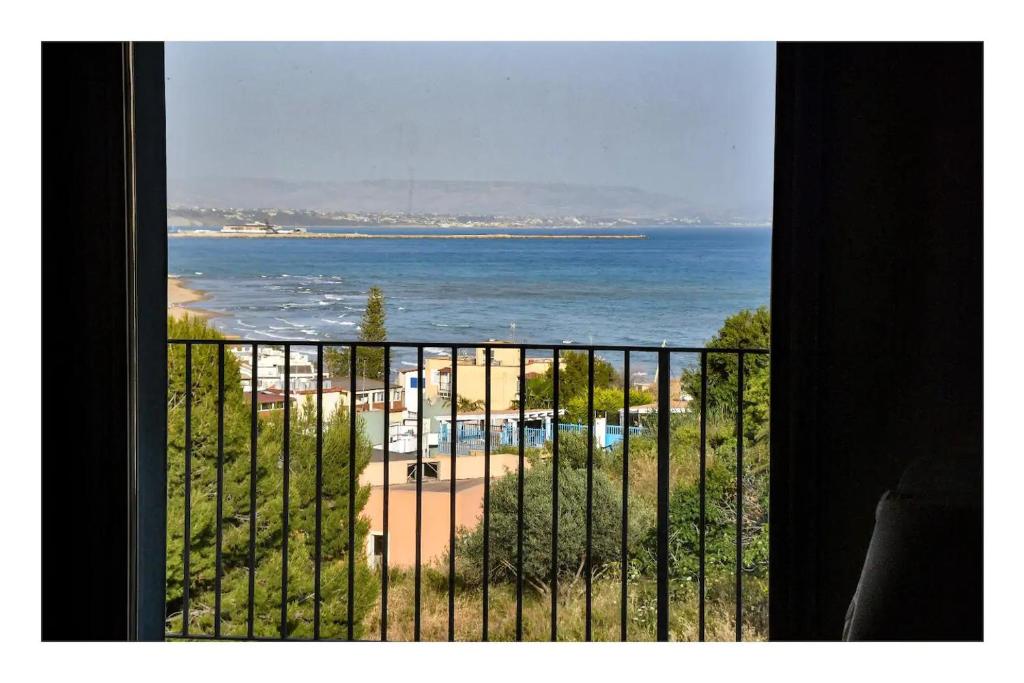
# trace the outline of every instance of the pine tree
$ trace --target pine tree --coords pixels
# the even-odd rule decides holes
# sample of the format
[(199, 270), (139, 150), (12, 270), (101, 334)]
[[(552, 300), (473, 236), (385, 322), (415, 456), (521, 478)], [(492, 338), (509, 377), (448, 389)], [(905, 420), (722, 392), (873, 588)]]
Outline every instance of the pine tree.
[[(387, 340), (385, 303), (382, 291), (377, 287), (371, 287), (360, 327), (360, 341), (379, 342)], [(373, 379), (384, 380), (384, 354), (382, 348), (365, 348), (358, 351), (357, 364), (365, 376)]]
[[(193, 345), (192, 352), (189, 615), (190, 633), (213, 633), (215, 586), (217, 447), (217, 347), (212, 345)], [(249, 497), (251, 407), (242, 393), (238, 361), (227, 351), (224, 369), (224, 476), (222, 526), (221, 622), (223, 635), (245, 636), (247, 630), (250, 522), (253, 518)], [(305, 409), (291, 409), (289, 455), (288, 637), (312, 637), (315, 542), (316, 453), (315, 444), (316, 413), (310, 398)], [(258, 417), (257, 436), (254, 632), (258, 636), (279, 636), (281, 597), (283, 481), (283, 411)], [(323, 453), (321, 592), (321, 636), (341, 639), (346, 637), (348, 557), (347, 538), (348, 512), (349, 420), (343, 406), (323, 419)], [(185, 353), (184, 345), (173, 345), (168, 352), (168, 427), (167, 622), (170, 631), (181, 631), (184, 581)], [(356, 517), (355, 636), (362, 632), (361, 622), (375, 600), (378, 583), (362, 554), (368, 532), (366, 520)], [(170, 337), (196, 339), (219, 338), (219, 334), (198, 319), (168, 320)], [(357, 477), (369, 461), (371, 446), (360, 427), (356, 440)], [(367, 486), (354, 491), (358, 516), (370, 494)]]
[[(387, 341), (385, 300), (381, 289), (375, 286), (370, 288), (359, 329), (358, 340), (366, 342)], [(359, 349), (357, 355), (357, 373), (365, 377), (384, 381), (384, 353), (382, 348), (364, 348)], [(348, 376), (350, 372), (350, 348), (327, 348), (325, 354), (325, 360), (328, 371), (336, 376)]]
[[(708, 349), (723, 348), (768, 348), (770, 344), (771, 319), (769, 310), (763, 306), (753, 310), (744, 309), (726, 318), (720, 330), (707, 344)], [(765, 354), (747, 354), (744, 358), (745, 389), (744, 398), (744, 427), (749, 439), (767, 429), (769, 413), (769, 356)], [(738, 398), (738, 354), (709, 352), (707, 358), (707, 405), (709, 412), (717, 410), (735, 415)], [(699, 368), (684, 370), (681, 379), (681, 389), (693, 397), (696, 405), (700, 402), (701, 379)]]

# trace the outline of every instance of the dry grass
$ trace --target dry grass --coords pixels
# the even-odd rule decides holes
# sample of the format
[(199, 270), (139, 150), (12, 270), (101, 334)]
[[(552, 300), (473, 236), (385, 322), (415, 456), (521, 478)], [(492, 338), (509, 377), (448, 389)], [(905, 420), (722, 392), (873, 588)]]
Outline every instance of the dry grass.
[[(435, 567), (428, 567), (423, 570), (421, 586), (421, 640), (426, 641), (446, 641), (448, 636), (448, 598), (446, 573)], [(612, 576), (594, 579), (592, 600), (592, 638), (596, 641), (619, 641), (621, 616), (619, 578)], [(414, 581), (412, 572), (392, 571), (389, 590), (388, 640), (412, 641), (414, 633)], [(629, 641), (654, 641), (656, 628), (655, 585), (649, 578), (630, 582), (627, 612)], [(560, 587), (558, 610), (558, 640), (563, 641), (583, 641), (585, 637), (585, 597), (583, 581)], [(513, 584), (500, 584), (489, 588), (489, 639), (493, 641), (510, 641), (515, 639), (515, 588)], [(479, 588), (461, 588), (457, 586), (455, 601), (455, 639), (461, 641), (478, 641), (482, 639), (482, 594)], [(527, 589), (523, 604), (523, 639), (529, 641), (547, 641), (551, 635), (551, 597)], [(697, 641), (698, 605), (695, 591), (678, 591), (672, 596), (670, 610), (670, 640)], [(730, 641), (734, 639), (734, 603), (708, 600), (706, 607), (706, 640), (711, 641)], [(754, 622), (749, 616), (744, 619), (744, 640), (766, 640), (765, 624)], [(367, 638), (380, 637), (380, 599), (365, 620)]]

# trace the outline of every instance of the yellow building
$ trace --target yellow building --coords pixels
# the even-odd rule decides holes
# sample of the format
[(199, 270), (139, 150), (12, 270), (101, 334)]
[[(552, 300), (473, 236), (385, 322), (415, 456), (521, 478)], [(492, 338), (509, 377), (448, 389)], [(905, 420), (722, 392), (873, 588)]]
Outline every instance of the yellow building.
[[(517, 348), (492, 348), (491, 367), (491, 398), (493, 410), (505, 410), (511, 408), (519, 398), (520, 353)], [(480, 401), (482, 407), (485, 398), (486, 384), (485, 348), (477, 348), (473, 356), (458, 356), (457, 390), (459, 397), (469, 401)], [(424, 359), (424, 385), (426, 398), (448, 400), (451, 396), (451, 359), (448, 355)], [(527, 357), (525, 368), (527, 379), (546, 373), (554, 361), (550, 355), (546, 357)], [(495, 343), (496, 339), (488, 342)]]

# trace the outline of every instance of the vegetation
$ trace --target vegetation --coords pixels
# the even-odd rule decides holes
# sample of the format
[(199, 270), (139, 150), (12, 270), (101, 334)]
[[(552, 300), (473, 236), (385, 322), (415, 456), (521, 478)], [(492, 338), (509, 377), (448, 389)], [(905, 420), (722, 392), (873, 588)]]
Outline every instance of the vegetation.
[(459, 396), (457, 400), (457, 410), (461, 413), (472, 412), (480, 410), (484, 407), (484, 401), (480, 400), (472, 400), (463, 396)]
[[(655, 618), (657, 448), (653, 422), (647, 434), (631, 440), (629, 482), (629, 523), (626, 564), (620, 555), (622, 463), (621, 447), (593, 452), (594, 476), (593, 558), (595, 631), (611, 639), (618, 638), (619, 583), (625, 571), (629, 587), (630, 632), (638, 639), (653, 639)], [(735, 356), (709, 354), (708, 402), (705, 483), (705, 573), (709, 639), (733, 638), (736, 571), (737, 450), (736, 411), (737, 364)], [(768, 507), (767, 356), (749, 355), (745, 360), (742, 564), (745, 638), (767, 637)], [(700, 416), (697, 410), (670, 418), (670, 449), (669, 562), (671, 602), (670, 631), (674, 639), (696, 639), (700, 545)], [(533, 466), (524, 479), (524, 621), (529, 638), (547, 637), (551, 565), (551, 466), (545, 456), (531, 456)], [(566, 593), (560, 597), (560, 612), (571, 626), (560, 629), (564, 636), (581, 631), (577, 610), (581, 602), (579, 576), (584, 555), (586, 444), (584, 436), (568, 433), (560, 435), (560, 498), (558, 571)], [(500, 601), (514, 595), (516, 557), (517, 477), (513, 472), (493, 485), (491, 514), (492, 592)], [(770, 321), (766, 309), (732, 315), (709, 345), (713, 348), (767, 347)], [(456, 548), (461, 590), (472, 596), (481, 582), (482, 529), (462, 534)], [(595, 411), (617, 411), (622, 404), (622, 389), (606, 386), (594, 390)], [(586, 421), (586, 374), (580, 391), (568, 399), (567, 410), (577, 421)], [(683, 388), (699, 398), (700, 370), (683, 373)], [(653, 400), (639, 392), (631, 392), (631, 404), (638, 405)]]
[[(552, 488), (553, 467), (546, 461), (527, 470), (524, 479), (523, 578), (535, 592), (549, 593), (552, 576), (551, 550)], [(586, 557), (586, 470), (562, 464), (559, 475), (559, 536), (557, 570), (560, 579), (577, 579), (583, 574)], [(517, 476), (507, 476), (495, 481), (491, 489), (491, 538), (490, 542), (491, 578), (493, 582), (515, 581), (517, 566)], [(593, 546), (592, 561), (595, 573), (599, 574), (618, 558), (621, 503), (619, 491), (605, 473), (595, 471), (593, 485)], [(482, 560), (483, 532), (482, 525), (462, 535), (456, 545), (457, 560), (462, 559), (462, 583), (478, 588), (482, 583), (483, 573)]]
[[(706, 424), (705, 555), (708, 640), (733, 639), (736, 572), (740, 571), (744, 594), (744, 638), (761, 640), (767, 636), (768, 526), (768, 358), (757, 354), (745, 357), (744, 434), (737, 434), (737, 365), (734, 356), (709, 354)], [(621, 446), (593, 451), (593, 635), (596, 640), (617, 640), (620, 632), (620, 581), (625, 575), (628, 587), (627, 624), (631, 641), (655, 639), (657, 426), (652, 420), (645, 433), (630, 439), (627, 550), (624, 564), (621, 558), (623, 461)], [(561, 433), (559, 444), (559, 549), (554, 568), (551, 561), (552, 465), (549, 447), (528, 450), (523, 509), (524, 635), (529, 641), (549, 638), (552, 575), (559, 572), (559, 635), (562, 640), (583, 640), (587, 453), (585, 434)], [(693, 410), (670, 418), (669, 507), (670, 638), (683, 640), (697, 639), (701, 488), (699, 411)], [(212, 633), (216, 471), (216, 368), (211, 348), (193, 350), (192, 630)], [(244, 634), (247, 591), (249, 413), (238, 388), (238, 367), (229, 353), (225, 370), (224, 634)], [(310, 411), (293, 411), (291, 437), (288, 627), (290, 636), (310, 635), (315, 477)], [(258, 464), (256, 610), (257, 635), (276, 635), (280, 607), (281, 485), (281, 415), (260, 419)], [(514, 471), (491, 483), (489, 625), (492, 640), (514, 638), (519, 478)], [(170, 357), (169, 432), (168, 611), (170, 628), (180, 628), (183, 485), (183, 350), (173, 349)], [(482, 526), (459, 530), (456, 545), (455, 623), (458, 640), (479, 640), (482, 620)], [(347, 418), (341, 413), (325, 418), (324, 529), (347, 528)], [(344, 533), (324, 533), (324, 637), (344, 637), (347, 563)], [(448, 601), (447, 560), (422, 568), (422, 639), (447, 639)], [(380, 574), (356, 558), (356, 637), (377, 638), (380, 629)], [(768, 346), (768, 312), (761, 309), (732, 315), (709, 345), (713, 348)], [(392, 567), (389, 577), (389, 639), (412, 640), (413, 572)], [(586, 353), (568, 353), (565, 360), (574, 368), (561, 388), (569, 409), (586, 417)], [(621, 406), (622, 392), (610, 363), (599, 374), (595, 363), (595, 409), (611, 412)], [(743, 442), (741, 567), (736, 568), (737, 452), (740, 438)], [(216, 335), (199, 322), (171, 322), (173, 337), (199, 337)], [(700, 375), (684, 372), (681, 387), (699, 399)], [(361, 471), (370, 454), (362, 433), (357, 436), (357, 466)], [(363, 546), (367, 523), (358, 521), (356, 551)], [(642, 392), (631, 392), (631, 404), (651, 402)], [(368, 492), (360, 490), (355, 501), (361, 511)]]
[[(599, 416), (603, 415), (607, 416), (610, 424), (619, 424), (619, 412), (624, 406), (624, 393), (621, 387), (602, 387), (594, 389), (594, 412)], [(587, 396), (585, 391), (584, 394), (573, 396), (564, 404), (566, 412), (562, 419), (567, 422), (585, 423), (587, 415)], [(630, 389), (630, 405), (634, 407), (651, 403), (655, 400), (651, 393), (635, 389)]]
[[(358, 330), (358, 340), (365, 342), (379, 342), (387, 340), (385, 301), (382, 291), (379, 287), (373, 286), (368, 291), (367, 301)], [(370, 379), (384, 380), (384, 352), (382, 348), (363, 348), (357, 350), (357, 373)], [(350, 348), (325, 348), (325, 364), (329, 372), (337, 376), (348, 376), (350, 372)]]
[[(586, 397), (588, 382), (588, 353), (580, 351), (565, 351), (559, 356), (564, 366), (560, 370), (559, 383), (560, 403), (565, 403), (575, 397)], [(544, 375), (527, 380), (527, 407), (551, 407), (553, 400), (553, 367), (549, 367)], [(594, 382), (595, 390), (602, 388), (611, 388), (619, 384), (619, 378), (613, 366), (604, 359), (595, 358), (594, 367)]]
[[(221, 621), (223, 635), (244, 635), (247, 628), (250, 524), (255, 522), (254, 631), (257, 636), (278, 636), (280, 629), (284, 499), (283, 410), (258, 419), (255, 516), (250, 506), (250, 442), (251, 410), (242, 393), (238, 361), (229, 351), (224, 358), (224, 422), (222, 522)], [(169, 350), (168, 435), (167, 615), (169, 631), (181, 631), (185, 580), (183, 563), (185, 490), (190, 492), (189, 632), (213, 633), (216, 577), (217, 481), (217, 348), (212, 345), (195, 345), (192, 350), (191, 478), (185, 479), (185, 348), (178, 344)], [(287, 636), (294, 637), (312, 636), (316, 477), (315, 434), (316, 412), (311, 400), (304, 410), (291, 410), (289, 455)], [(335, 413), (324, 416), (323, 449), (322, 525), (325, 530), (348, 529), (349, 422), (343, 406)], [(345, 638), (347, 630), (348, 535), (324, 532), (321, 559), (321, 632), (324, 637)], [(374, 602), (378, 585), (361, 556), (368, 530), (364, 520), (356, 524), (355, 636), (362, 635), (364, 618)], [(171, 338), (219, 338), (219, 334), (200, 320), (168, 320)], [(362, 471), (370, 457), (370, 445), (360, 430), (356, 442), (356, 469)], [(365, 486), (354, 493), (357, 513), (364, 507), (370, 491)]]
[[(744, 427), (751, 439), (767, 427), (769, 398), (769, 356), (765, 354), (747, 354), (744, 360)], [(712, 340), (707, 344), (708, 348), (756, 348), (767, 349), (770, 345), (770, 314), (765, 306), (754, 310), (743, 310), (727, 318), (722, 327)], [(735, 411), (738, 398), (738, 359), (736, 354), (723, 354), (709, 353), (707, 359), (708, 378), (707, 383), (707, 406), (709, 411), (720, 410)], [(699, 403), (701, 395), (701, 380), (699, 367), (684, 372), (681, 381), (681, 388)]]

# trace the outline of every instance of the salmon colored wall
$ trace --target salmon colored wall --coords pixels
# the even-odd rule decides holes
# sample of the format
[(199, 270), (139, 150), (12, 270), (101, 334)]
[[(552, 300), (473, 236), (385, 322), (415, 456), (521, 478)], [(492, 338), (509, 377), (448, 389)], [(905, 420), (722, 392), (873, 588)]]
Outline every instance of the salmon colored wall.
[[(389, 567), (411, 568), (415, 566), (415, 539), (416, 495), (413, 487), (391, 487), (389, 499)], [(443, 560), (448, 545), (450, 525), (449, 492), (424, 490), (422, 496), (421, 566)], [(479, 522), (482, 508), (484, 485), (481, 479), (478, 484), (459, 490), (456, 494), (456, 527), (475, 528)], [(375, 486), (371, 491), (363, 516), (369, 519), (371, 532), (380, 533), (383, 529), (383, 487)]]
[[(458, 480), (484, 478), (484, 457), (480, 455), (457, 456), (456, 475)], [(491, 454), (491, 478), (499, 477), (510, 471), (516, 471), (518, 467), (518, 454)], [(359, 485), (382, 486), (384, 481), (384, 462), (370, 462), (359, 476)], [(403, 460), (389, 462), (389, 480), (393, 487), (407, 482), (407, 467), (416, 461)], [(451, 480), (450, 455), (424, 456), (424, 463), (438, 463), (439, 480)], [(530, 467), (528, 461), (525, 466)]]

